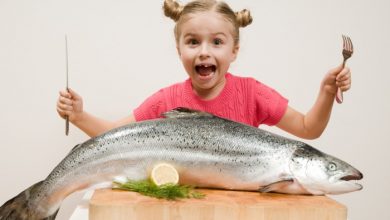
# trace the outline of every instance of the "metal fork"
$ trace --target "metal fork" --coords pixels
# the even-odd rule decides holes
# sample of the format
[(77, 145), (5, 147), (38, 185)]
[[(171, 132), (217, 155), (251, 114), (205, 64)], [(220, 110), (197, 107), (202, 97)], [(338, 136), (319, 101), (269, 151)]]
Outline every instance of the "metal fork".
[[(342, 35), (343, 41), (343, 48), (342, 52), (343, 58), (343, 62), (342, 66), (344, 67), (347, 60), (348, 59), (352, 56), (353, 52), (353, 45), (351, 40), (350, 37), (346, 36), (347, 35)], [(338, 88), (336, 96), (336, 100), (340, 105), (343, 101), (343, 94), (340, 88)]]

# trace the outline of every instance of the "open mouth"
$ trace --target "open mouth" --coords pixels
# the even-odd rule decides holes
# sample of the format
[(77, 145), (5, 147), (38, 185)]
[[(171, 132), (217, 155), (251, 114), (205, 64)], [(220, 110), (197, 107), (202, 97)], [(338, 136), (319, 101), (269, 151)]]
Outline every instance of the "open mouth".
[(345, 181), (350, 182), (350, 183), (355, 185), (361, 189), (363, 186), (357, 182), (359, 181), (357, 180), (361, 180), (363, 178), (363, 174), (359, 172), (358, 173), (347, 175), (340, 178), (340, 180), (341, 180)]
[(358, 175), (348, 175), (341, 178), (340, 179), (345, 181), (356, 180), (360, 180), (364, 177), (363, 176), (362, 174)]
[(216, 65), (210, 64), (199, 64), (201, 65), (196, 65), (195, 68), (196, 71), (200, 76), (205, 77), (209, 76), (215, 72), (216, 70)]
[(352, 174), (347, 175), (340, 178), (340, 180), (348, 181), (353, 180), (361, 180), (363, 178), (363, 174), (361, 172), (357, 171)]

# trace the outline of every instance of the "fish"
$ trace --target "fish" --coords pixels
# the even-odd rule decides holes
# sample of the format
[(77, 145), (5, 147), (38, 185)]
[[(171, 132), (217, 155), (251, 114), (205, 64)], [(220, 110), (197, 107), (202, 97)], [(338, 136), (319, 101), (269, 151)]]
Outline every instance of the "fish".
[(364, 177), (361, 172), (347, 163), (335, 157), (322, 152), (306, 143), (281, 136), (262, 129), (236, 122), (204, 112), (185, 108), (177, 108), (165, 113), (163, 118), (154, 119), (130, 124), (114, 129), (84, 142), (73, 148), (45, 179), (33, 185), (15, 197), (4, 203), (0, 208), (0, 220), (25, 220), (50, 220), (55, 218), (63, 200), (72, 193), (79, 190), (112, 186), (112, 180), (124, 178), (132, 180), (148, 179), (148, 172), (157, 164), (163, 162), (173, 165), (178, 171), (180, 178), (179, 184), (188, 184), (196, 187), (215, 188), (230, 190), (257, 191), (262, 193), (273, 192), (277, 193), (318, 195), (347, 193), (363, 189), (362, 185), (357, 182)]

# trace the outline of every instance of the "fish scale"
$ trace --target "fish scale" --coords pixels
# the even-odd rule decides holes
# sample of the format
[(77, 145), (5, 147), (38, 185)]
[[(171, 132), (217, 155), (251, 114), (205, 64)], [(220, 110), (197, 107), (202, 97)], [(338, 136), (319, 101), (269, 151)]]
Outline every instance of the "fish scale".
[[(130, 124), (110, 131), (76, 146), (54, 169), (45, 180), (34, 185), (0, 207), (0, 219), (54, 219), (64, 198), (75, 191), (106, 183), (111, 183), (114, 178), (120, 176), (135, 180), (147, 178), (149, 170), (156, 164), (160, 162), (170, 163), (178, 170), (180, 177), (180, 183), (203, 187), (266, 192), (276, 192), (298, 194), (310, 194), (319, 195), (327, 193), (334, 194), (349, 192), (361, 189), (361, 185), (347, 180), (362, 179), (362, 173), (343, 161), (321, 152), (302, 142), (286, 138), (260, 129), (217, 117), (208, 113), (179, 108), (166, 113), (166, 118), (152, 120)], [(338, 170), (328, 169), (329, 164), (336, 165)]]

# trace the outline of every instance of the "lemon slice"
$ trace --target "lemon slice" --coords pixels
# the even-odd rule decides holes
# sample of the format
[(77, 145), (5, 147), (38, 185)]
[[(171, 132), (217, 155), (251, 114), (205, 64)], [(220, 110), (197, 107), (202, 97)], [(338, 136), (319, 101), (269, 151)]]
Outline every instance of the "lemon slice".
[(177, 171), (172, 165), (165, 163), (161, 163), (154, 166), (151, 172), (151, 178), (152, 182), (158, 186), (160, 186), (164, 184), (177, 184), (179, 181), (179, 175)]

